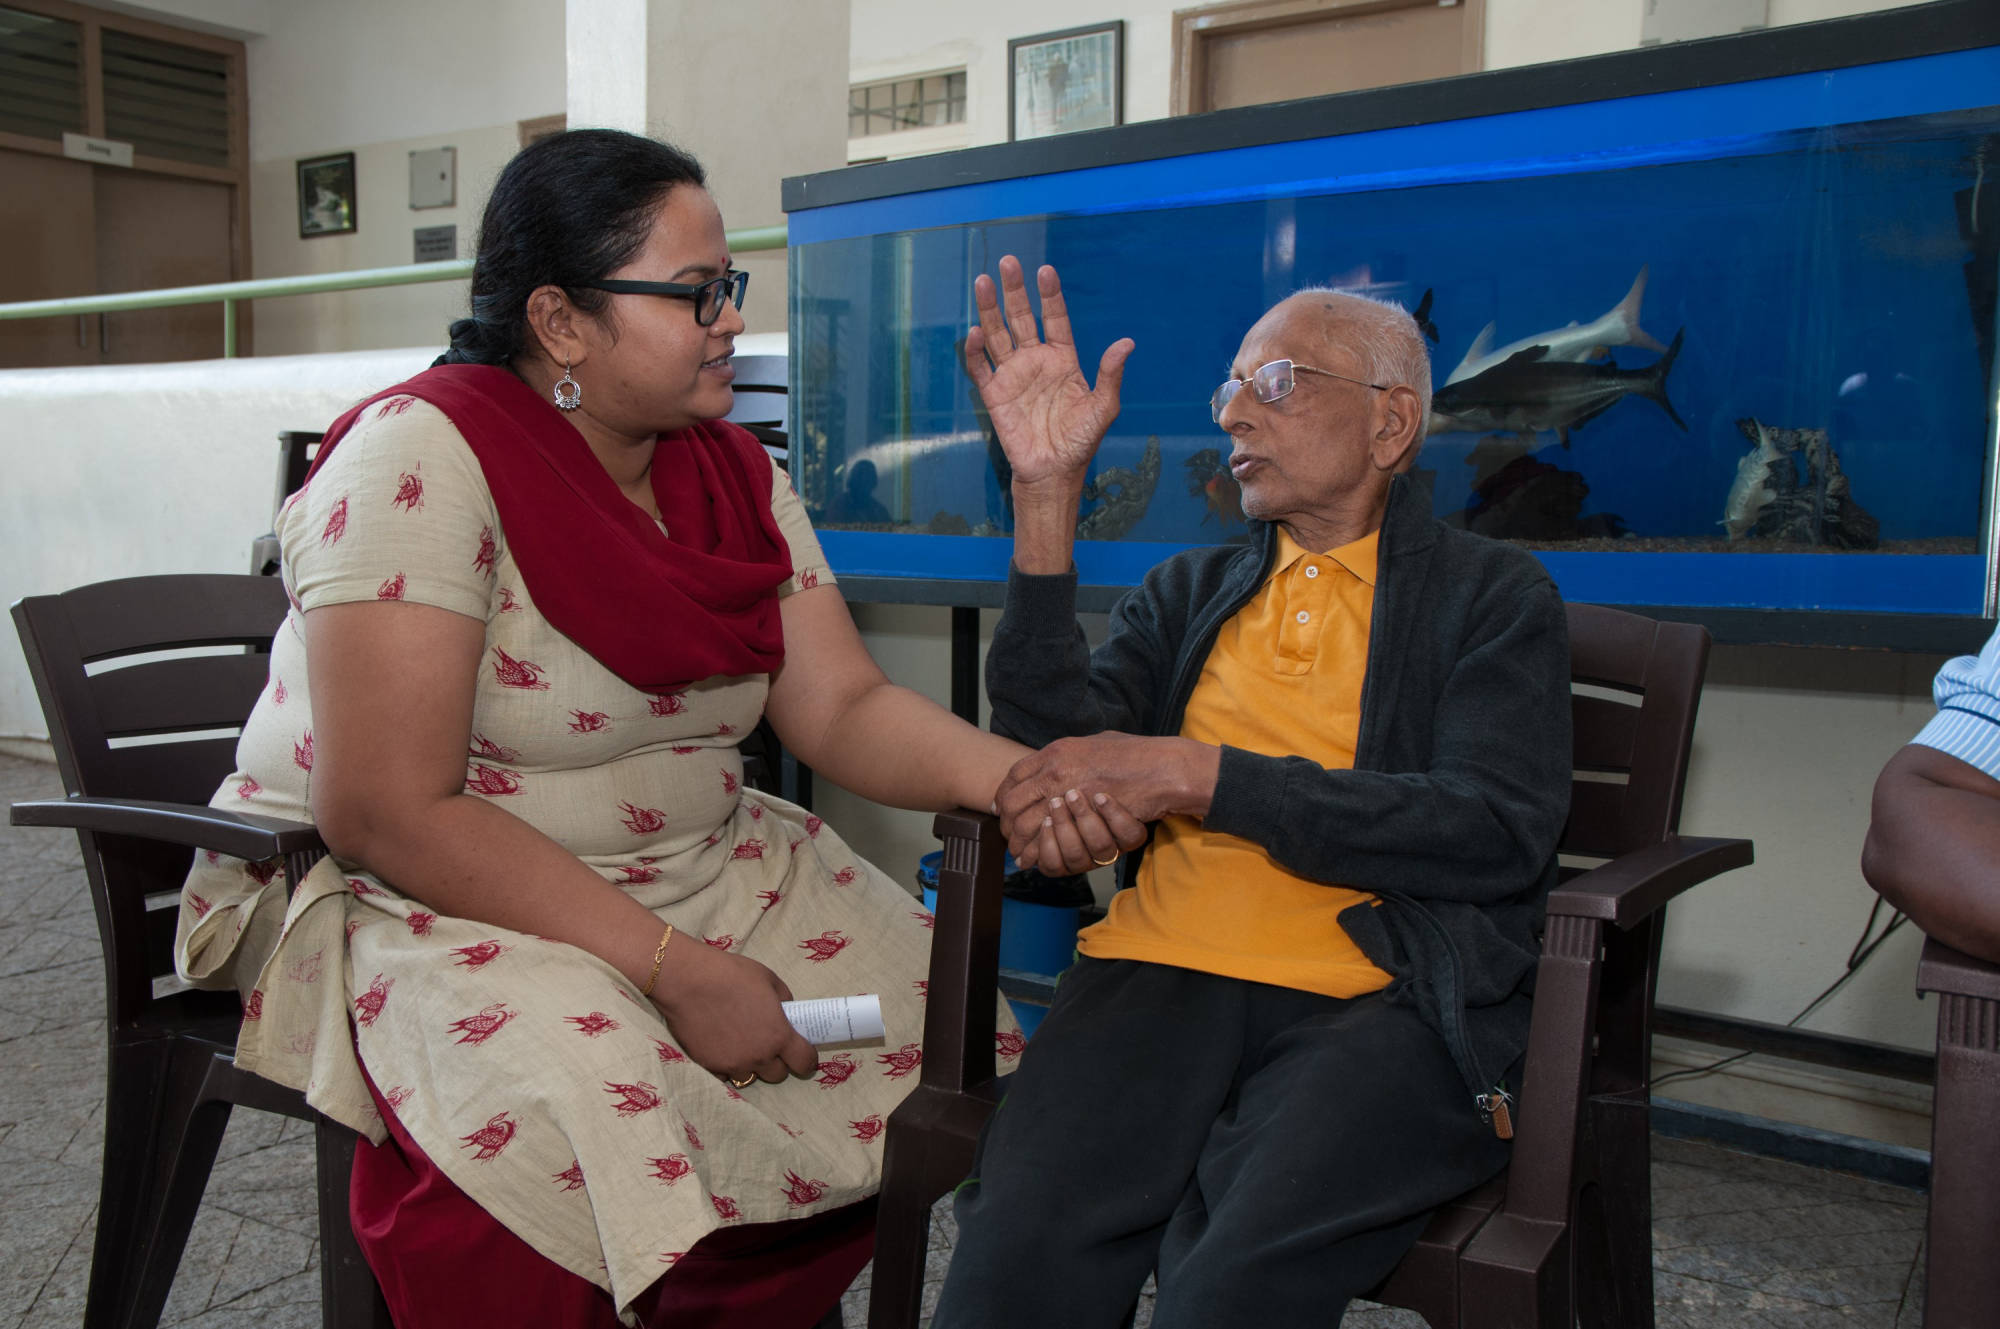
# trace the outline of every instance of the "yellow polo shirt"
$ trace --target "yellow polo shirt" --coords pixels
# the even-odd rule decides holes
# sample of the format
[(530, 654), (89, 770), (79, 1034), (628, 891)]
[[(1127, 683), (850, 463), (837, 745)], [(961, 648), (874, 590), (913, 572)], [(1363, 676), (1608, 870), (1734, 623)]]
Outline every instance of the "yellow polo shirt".
[[(1105, 919), (1079, 934), (1079, 951), (1095, 958), (1141, 960), (1341, 997), (1357, 996), (1386, 987), (1391, 977), (1368, 961), (1336, 920), (1342, 910), (1375, 897), (1350, 888), (1307, 881), (1275, 863), (1261, 846), (1236, 836), (1205, 831), (1197, 818), (1170, 815), (1161, 822), (1132, 887), (1115, 895)], [(1376, 533), (1322, 555), (1304, 551), (1280, 528), (1276, 567), (1262, 587), (1221, 629), (1188, 702), (1180, 736), (1274, 756), (1301, 755), (1329, 769), (1352, 769), (1370, 632), (1378, 547)]]

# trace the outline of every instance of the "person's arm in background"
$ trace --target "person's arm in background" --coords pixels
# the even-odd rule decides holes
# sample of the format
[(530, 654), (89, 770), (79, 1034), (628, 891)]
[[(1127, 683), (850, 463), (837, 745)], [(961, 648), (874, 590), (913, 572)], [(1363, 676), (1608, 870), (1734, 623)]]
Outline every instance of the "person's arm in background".
[(1874, 788), (1871, 824), (1861, 860), (1864, 876), (1881, 895), (1937, 940), (1988, 961), (2000, 963), (2000, 637), (1996, 633), (1978, 656), (1954, 659), (1939, 673), (1935, 691), (1940, 714), (1885, 766)]

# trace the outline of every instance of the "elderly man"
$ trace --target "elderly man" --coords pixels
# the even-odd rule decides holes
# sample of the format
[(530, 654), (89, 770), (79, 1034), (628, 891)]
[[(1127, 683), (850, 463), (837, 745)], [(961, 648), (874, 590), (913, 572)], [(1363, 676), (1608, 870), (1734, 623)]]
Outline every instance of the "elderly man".
[(1504, 1166), (1539, 922), (1571, 780), (1567, 650), (1562, 602), (1536, 561), (1521, 551), (1442, 526), (1408, 473), (1423, 434), (1430, 378), (1422, 337), (1400, 308), (1317, 289), (1283, 300), (1251, 328), (1212, 403), (1252, 527), (1250, 545), (1196, 549), (1166, 560), (1116, 606), (1104, 644), (1090, 654), (1075, 623), (1072, 538), (1086, 466), (1114, 416), (1128, 340), (1106, 351), (1094, 391), (1081, 378), (1056, 272), (1038, 272), (1046, 341), (1038, 332), (1019, 264), (1003, 259), (999, 292), (981, 275), (968, 364), (1013, 468), (1016, 558), (987, 670), (997, 729), (1044, 748), (1011, 773), (998, 801), (1017, 855), (1053, 870), (1131, 850), (1107, 918), (1090, 929), (985, 1136), (974, 1178), (957, 1195), (959, 1238), (936, 1318), (938, 1326), (1115, 1326), (1157, 1269), (1156, 1326), (1327, 1325), (1390, 1271), (1436, 1207)]

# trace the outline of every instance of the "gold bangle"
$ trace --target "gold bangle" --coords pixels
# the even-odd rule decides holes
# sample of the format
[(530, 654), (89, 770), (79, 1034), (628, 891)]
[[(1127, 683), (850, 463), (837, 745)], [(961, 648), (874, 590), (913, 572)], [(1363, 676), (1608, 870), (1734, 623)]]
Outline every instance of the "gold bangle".
[(673, 924), (667, 924), (653, 955), (650, 975), (641, 989), (641, 995), (650, 998), (658, 979), (667, 947), (674, 934)]

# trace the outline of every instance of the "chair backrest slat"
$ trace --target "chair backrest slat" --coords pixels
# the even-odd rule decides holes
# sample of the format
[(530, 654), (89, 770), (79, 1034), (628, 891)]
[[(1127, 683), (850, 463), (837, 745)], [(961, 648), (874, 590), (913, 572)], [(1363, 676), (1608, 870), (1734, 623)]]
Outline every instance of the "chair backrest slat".
[(101, 797), (151, 799), (168, 802), (206, 804), (235, 766), (237, 738), (224, 736), (179, 742), (155, 744), (108, 750), (98, 763), (89, 793)]
[(1578, 779), (1573, 783), (1570, 817), (1561, 841), (1564, 852), (1608, 858), (1653, 844), (1678, 828), (1683, 782), (1709, 648), (1709, 633), (1697, 625), (1659, 621), (1601, 606), (1571, 605), (1568, 609), (1573, 685), (1632, 696), (1637, 706), (1586, 691), (1572, 694), (1576, 770), (1602, 776), (1624, 775), (1624, 780)]
[(1586, 771), (1624, 771), (1630, 768), (1639, 729), (1641, 707), (1637, 705), (1596, 696), (1572, 694), (1572, 707), (1575, 769)]
[(286, 608), (282, 585), (272, 578), (248, 578), (237, 573), (140, 577), (91, 584), (50, 598), (61, 601), (84, 664), (115, 656), (193, 646), (235, 644), (267, 647)]
[(726, 418), (730, 422), (744, 425), (755, 424), (783, 428), (786, 421), (788, 382), (788, 357), (776, 355), (741, 355), (732, 358), (734, 403)]
[(1569, 854), (1599, 858), (1611, 858), (1623, 851), (1623, 827), (1627, 790), (1625, 785), (1578, 780), (1572, 783), (1569, 819), (1562, 843), (1562, 850)]
[(230, 655), (157, 660), (97, 674), (89, 680), (102, 732), (110, 739), (237, 727), (241, 725), (268, 681), (269, 654), (238, 653)]

